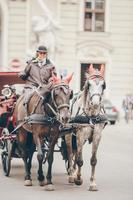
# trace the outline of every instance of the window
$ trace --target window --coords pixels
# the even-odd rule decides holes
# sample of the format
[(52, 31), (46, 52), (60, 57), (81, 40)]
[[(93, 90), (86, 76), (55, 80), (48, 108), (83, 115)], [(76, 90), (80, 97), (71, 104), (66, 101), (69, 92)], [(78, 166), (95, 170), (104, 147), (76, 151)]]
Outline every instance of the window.
[(84, 22), (84, 30), (86, 31), (90, 31), (103, 32), (104, 30), (104, 26), (105, 10), (105, 0), (85, 0), (85, 5)]

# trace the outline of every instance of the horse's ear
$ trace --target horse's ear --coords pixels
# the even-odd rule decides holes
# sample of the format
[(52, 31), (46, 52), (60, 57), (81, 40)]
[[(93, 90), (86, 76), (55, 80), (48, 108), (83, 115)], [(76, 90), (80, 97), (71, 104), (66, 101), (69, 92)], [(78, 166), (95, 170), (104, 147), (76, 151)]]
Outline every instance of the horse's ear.
[(90, 64), (89, 69), (89, 73), (90, 75), (94, 73), (95, 69), (94, 70), (93, 64)]
[(104, 77), (105, 69), (105, 68), (104, 64), (101, 64), (100, 72), (103, 77)]
[(53, 72), (52, 71), (52, 75), (51, 79), (53, 83), (53, 84), (57, 84), (57, 83), (61, 82), (61, 79), (55, 76)]
[(72, 79), (74, 73), (72, 73), (72, 74), (66, 77), (64, 81), (65, 83), (69, 84), (69, 83)]

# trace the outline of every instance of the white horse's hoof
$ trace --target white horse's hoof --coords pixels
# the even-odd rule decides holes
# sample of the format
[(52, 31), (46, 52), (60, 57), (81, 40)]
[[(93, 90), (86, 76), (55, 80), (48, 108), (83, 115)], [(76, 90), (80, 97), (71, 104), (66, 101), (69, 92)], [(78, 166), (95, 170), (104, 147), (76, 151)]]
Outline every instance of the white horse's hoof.
[(69, 176), (68, 181), (70, 183), (74, 183), (74, 176)]
[(83, 179), (82, 178), (78, 179), (75, 178), (74, 181), (75, 184), (79, 186), (82, 185), (83, 181)]
[(90, 191), (98, 191), (98, 189), (96, 185), (90, 185), (89, 190)]
[(39, 181), (39, 186), (41, 186), (41, 187), (45, 185), (45, 182), (43, 181)]
[(30, 180), (25, 180), (24, 185), (27, 186), (32, 186), (32, 181)]
[(53, 184), (49, 184), (45, 186), (45, 190), (48, 191), (54, 191), (54, 187)]

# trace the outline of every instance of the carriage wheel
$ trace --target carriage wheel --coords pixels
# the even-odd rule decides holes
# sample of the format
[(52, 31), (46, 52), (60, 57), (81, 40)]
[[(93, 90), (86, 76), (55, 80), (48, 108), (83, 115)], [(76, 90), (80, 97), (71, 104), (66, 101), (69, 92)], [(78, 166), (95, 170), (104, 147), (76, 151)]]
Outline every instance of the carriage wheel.
[[(5, 176), (9, 176), (10, 172), (11, 164), (11, 158), (12, 146), (12, 142), (10, 140), (6, 140), (4, 141), (5, 143), (4, 148), (1, 154), (2, 163), (3, 171)], [(9, 135), (9, 132), (7, 128), (4, 128), (2, 132), (3, 136), (4, 134)]]

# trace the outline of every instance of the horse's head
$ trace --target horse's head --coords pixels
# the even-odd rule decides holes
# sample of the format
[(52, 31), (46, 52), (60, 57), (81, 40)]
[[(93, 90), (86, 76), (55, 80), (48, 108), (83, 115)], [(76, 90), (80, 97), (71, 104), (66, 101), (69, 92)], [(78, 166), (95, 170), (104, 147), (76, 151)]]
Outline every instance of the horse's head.
[(70, 113), (69, 109), (70, 99), (71, 99), (73, 95), (73, 91), (69, 88), (69, 82), (71, 81), (73, 74), (67, 77), (63, 80), (61, 78), (57, 78), (53, 73), (52, 77), (53, 87), (51, 93), (51, 101), (54, 107), (55, 111), (58, 115), (59, 120), (63, 123), (67, 123), (70, 117)]
[(85, 84), (84, 88), (85, 94), (85, 105), (89, 107), (89, 109), (91, 108), (95, 110), (99, 108), (100, 107), (103, 94), (103, 92), (106, 87), (105, 81), (103, 75), (104, 75), (103, 72), (103, 67), (105, 66), (101, 65), (101, 70), (99, 71), (93, 68), (93, 67), (91, 64), (89, 71), (89, 76), (88, 76), (86, 81)]

